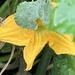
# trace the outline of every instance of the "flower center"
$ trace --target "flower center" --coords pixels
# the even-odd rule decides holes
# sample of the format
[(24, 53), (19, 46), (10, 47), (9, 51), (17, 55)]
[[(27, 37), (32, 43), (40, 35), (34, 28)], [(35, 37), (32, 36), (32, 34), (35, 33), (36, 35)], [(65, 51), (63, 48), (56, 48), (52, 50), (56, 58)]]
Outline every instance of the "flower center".
[(37, 26), (42, 26), (42, 20), (38, 18), (36, 21), (36, 23), (39, 25)]
[(45, 30), (49, 28), (47, 26), (43, 26), (43, 24), (42, 20), (38, 18), (36, 21), (37, 25), (38, 25), (38, 29), (35, 31), (40, 31), (40, 32)]

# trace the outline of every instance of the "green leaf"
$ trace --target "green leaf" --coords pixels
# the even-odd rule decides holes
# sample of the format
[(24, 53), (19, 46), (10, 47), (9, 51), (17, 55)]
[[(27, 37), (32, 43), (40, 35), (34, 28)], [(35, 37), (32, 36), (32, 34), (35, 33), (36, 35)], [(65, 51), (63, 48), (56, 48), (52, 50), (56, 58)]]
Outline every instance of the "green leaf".
[(0, 53), (7, 53), (11, 52), (12, 48), (12, 45), (8, 43), (7, 43), (0, 49)]
[(74, 16), (75, 8), (75, 3), (74, 5), (75, 1), (75, 0), (61, 0), (61, 2), (59, 2), (56, 10), (55, 11), (54, 21), (54, 25), (57, 25), (65, 21), (67, 21), (67, 24), (70, 25), (74, 25), (75, 23), (74, 19), (75, 21), (75, 14)]
[(75, 75), (75, 56), (65, 55), (58, 55), (60, 56), (56, 56), (54, 62), (54, 66), (52, 70), (52, 74), (50, 75)]
[(46, 75), (47, 68), (49, 64), (51, 61), (53, 54), (53, 50), (47, 45), (46, 45), (43, 50), (44, 50), (43, 54), (38, 65), (35, 75)]
[(57, 30), (61, 33), (66, 33), (74, 35), (75, 38), (75, 31), (74, 33), (75, 27), (75, 14), (74, 16), (75, 12), (75, 0), (61, 0), (61, 1), (57, 3), (57, 6), (53, 12), (51, 16), (53, 17), (53, 19), (51, 18), (52, 19), (52, 23), (50, 25), (52, 24), (52, 26), (48, 27), (52, 30)]
[(51, 6), (50, 2), (45, 2), (45, 0), (44, 1), (40, 0), (38, 0), (34, 2), (27, 2), (25, 1), (19, 4), (16, 11), (15, 16), (15, 20), (17, 24), (23, 28), (31, 29), (36, 30), (38, 28), (38, 24), (36, 22), (37, 19), (41, 19), (43, 23), (43, 25), (48, 25), (50, 21), (50, 18)]
[(11, 4), (10, 5), (10, 14), (14, 14), (17, 6), (18, 5), (18, 1), (20, 0), (12, 0)]

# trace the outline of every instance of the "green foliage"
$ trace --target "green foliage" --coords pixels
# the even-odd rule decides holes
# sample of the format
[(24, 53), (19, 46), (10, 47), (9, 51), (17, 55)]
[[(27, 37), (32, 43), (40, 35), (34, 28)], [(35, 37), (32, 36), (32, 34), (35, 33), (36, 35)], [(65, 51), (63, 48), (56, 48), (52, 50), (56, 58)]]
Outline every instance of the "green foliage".
[(45, 0), (44, 1), (40, 0), (38, 0), (34, 2), (26, 2), (26, 1), (19, 4), (16, 11), (15, 16), (16, 23), (22, 27), (23, 28), (32, 29), (36, 30), (38, 27), (37, 23), (36, 22), (36, 21), (38, 18), (42, 20), (43, 24), (44, 25), (48, 25), (49, 24), (50, 16), (51, 8), (51, 4), (49, 2), (45, 2)]
[(5, 1), (0, 8), (0, 17), (4, 18), (11, 14), (15, 13), (16, 8), (18, 3), (19, 3), (18, 0), (10, 0), (12, 1), (8, 0), (5, 0)]
[[(50, 20), (49, 30), (58, 31), (62, 34), (65, 34), (63, 33), (67, 34), (66, 33), (69, 34), (70, 34), (74, 36), (74, 41), (75, 39), (75, 31), (74, 33), (75, 27), (75, 14), (74, 16), (75, 10), (75, 0), (54, 0), (57, 2), (57, 6), (56, 7), (53, 11), (50, 18), (51, 22)], [(75, 75), (75, 56), (67, 55), (61, 55), (54, 57), (53, 65), (54, 65), (52, 69), (52, 71), (50, 75)]]
[[(1, 55), (0, 58), (0, 62), (7, 62), (10, 56), (11, 50), (12, 52), (12, 46), (13, 48), (12, 44), (6, 43), (4, 45), (0, 50)], [(14, 58), (18, 55), (18, 51), (17, 50), (14, 54), (13, 58)]]
[(47, 45), (46, 45), (43, 50), (44, 50), (43, 54), (41, 58), (38, 66), (36, 71), (35, 75), (46, 75), (47, 68), (49, 64), (51, 61), (51, 59), (53, 55), (53, 50)]
[(52, 74), (50, 75), (75, 75), (75, 56), (65, 55), (58, 55), (60, 56), (56, 56), (54, 60), (54, 66), (52, 70)]
[(75, 31), (74, 33), (75, 27), (75, 14), (74, 16), (75, 10), (75, 0), (62, 0), (58, 2), (57, 5), (57, 6), (53, 12), (51, 16), (51, 18), (52, 24), (51, 22), (49, 28), (52, 30), (57, 30), (62, 33), (64, 33), (73, 34), (74, 36), (74, 40), (75, 38)]
[[(10, 14), (14, 14), (16, 10), (18, 3), (19, 3), (18, 0), (12, 0), (10, 7)], [(12, 9), (13, 9), (13, 10), (12, 11)]]
[(3, 46), (4, 47), (0, 49), (0, 52), (3, 53), (11, 52), (12, 48), (12, 45), (7, 43)]

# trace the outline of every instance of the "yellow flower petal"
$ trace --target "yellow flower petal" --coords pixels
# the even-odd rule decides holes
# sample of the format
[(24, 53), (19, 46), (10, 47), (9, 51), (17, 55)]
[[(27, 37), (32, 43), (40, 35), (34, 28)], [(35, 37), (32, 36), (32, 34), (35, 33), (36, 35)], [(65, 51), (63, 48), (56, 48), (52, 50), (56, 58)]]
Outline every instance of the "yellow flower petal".
[(51, 32), (50, 34), (50, 38), (49, 45), (55, 52), (57, 54), (68, 54), (75, 55), (75, 46), (73, 42), (72, 41), (72, 37), (68, 35), (60, 35), (59, 33), (55, 32)]
[(73, 41), (73, 36), (71, 35), (64, 34), (63, 36), (67, 39), (71, 41)]
[(39, 31), (41, 32), (37, 31), (34, 31), (34, 34), (33, 39), (32, 37), (29, 43), (25, 48), (23, 52), (23, 55), (25, 60), (27, 64), (26, 70), (30, 70), (32, 67), (34, 61), (36, 57), (40, 52), (48, 41), (50, 39), (48, 37), (50, 36), (46, 33), (48, 32), (41, 31), (43, 32)]
[(13, 44), (23, 46), (21, 45), (26, 45), (30, 39), (31, 35), (32, 35), (32, 31), (26, 30), (23, 29), (16, 24), (14, 19), (14, 15), (12, 15), (8, 17), (4, 22), (2, 26), (0, 26), (0, 40), (5, 42), (12, 43)]

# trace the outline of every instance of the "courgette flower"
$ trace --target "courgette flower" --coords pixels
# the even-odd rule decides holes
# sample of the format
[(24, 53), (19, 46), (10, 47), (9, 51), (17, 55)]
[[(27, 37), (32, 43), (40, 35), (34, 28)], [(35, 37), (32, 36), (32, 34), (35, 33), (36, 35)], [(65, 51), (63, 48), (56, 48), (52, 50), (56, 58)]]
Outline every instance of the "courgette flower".
[(26, 70), (30, 70), (32, 67), (34, 61), (37, 55), (39, 54), (46, 44), (50, 44), (49, 45), (55, 52), (55, 53), (59, 55), (60, 54), (66, 54), (75, 55), (75, 45), (73, 41), (72, 42), (73, 38), (71, 35), (66, 35), (68, 34), (61, 35), (61, 34), (57, 32), (49, 31), (47, 26), (43, 26), (42, 23), (43, 22), (39, 19), (36, 20), (36, 22), (38, 25), (38, 29), (36, 30), (30, 30), (21, 28), (19, 25), (17, 25), (14, 19), (14, 14), (6, 18), (2, 25), (0, 27), (0, 41), (1, 41), (14, 44), (20, 46), (25, 46), (23, 52), (23, 56), (25, 61), (27, 65)]

